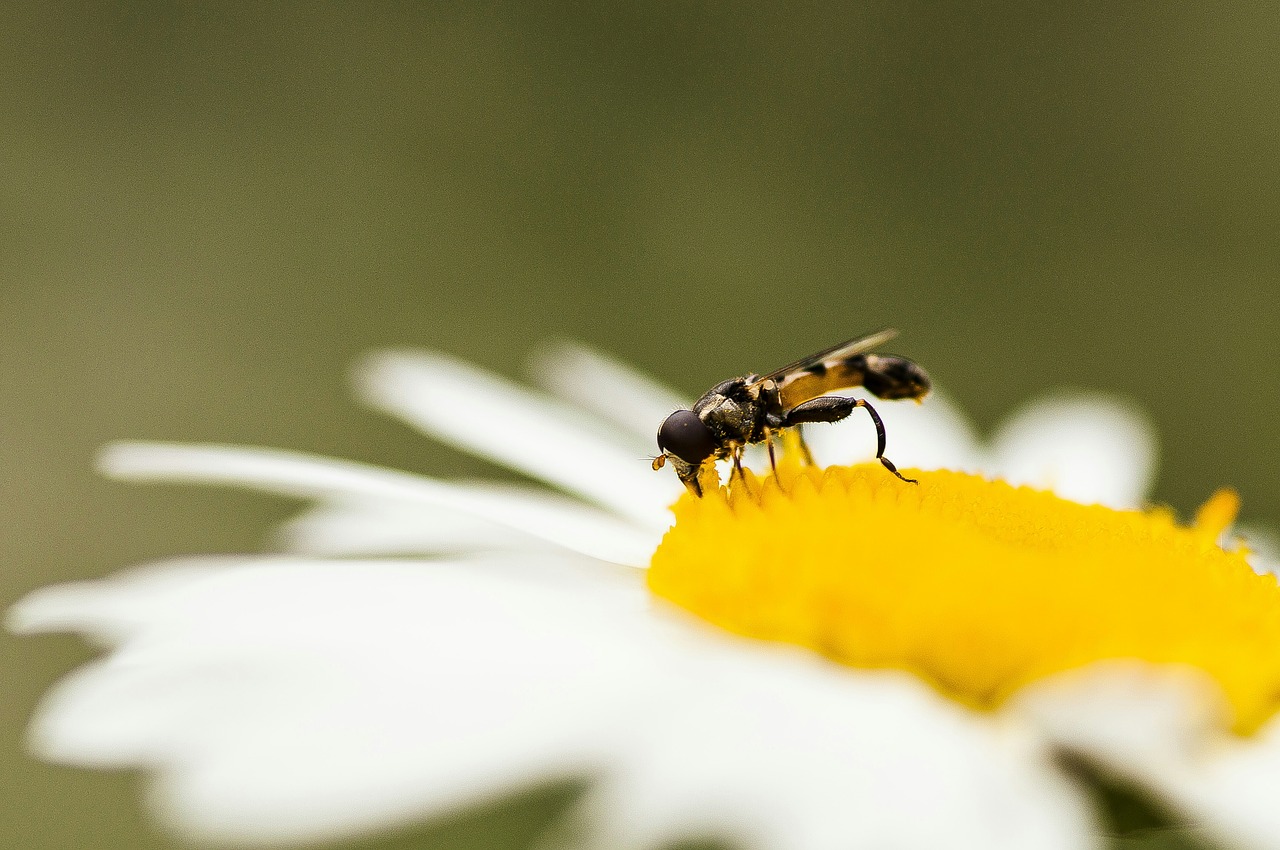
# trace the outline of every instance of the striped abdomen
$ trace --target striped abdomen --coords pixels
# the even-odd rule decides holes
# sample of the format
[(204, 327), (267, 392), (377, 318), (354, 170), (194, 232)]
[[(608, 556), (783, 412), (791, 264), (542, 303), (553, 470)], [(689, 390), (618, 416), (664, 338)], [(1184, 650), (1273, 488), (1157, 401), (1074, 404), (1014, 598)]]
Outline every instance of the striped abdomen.
[(793, 371), (777, 379), (781, 403), (786, 410), (810, 399), (830, 393), (863, 386), (875, 396), (886, 400), (922, 398), (930, 389), (930, 381), (924, 370), (912, 361), (895, 355), (856, 354), (851, 356), (824, 360)]

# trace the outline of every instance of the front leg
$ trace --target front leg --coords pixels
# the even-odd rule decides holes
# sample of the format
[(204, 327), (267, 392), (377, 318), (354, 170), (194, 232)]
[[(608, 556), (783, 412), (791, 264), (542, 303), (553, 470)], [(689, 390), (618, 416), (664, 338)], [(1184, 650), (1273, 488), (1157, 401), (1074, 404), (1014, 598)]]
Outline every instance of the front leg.
[(882, 420), (872, 405), (862, 399), (843, 397), (821, 397), (800, 403), (784, 413), (782, 418), (784, 426), (794, 426), (809, 422), (836, 422), (845, 419), (857, 408), (865, 408), (872, 419), (877, 432), (877, 450), (876, 457), (882, 465), (900, 479), (910, 483), (919, 483), (900, 474), (894, 464), (884, 456), (886, 444), (886, 433)]

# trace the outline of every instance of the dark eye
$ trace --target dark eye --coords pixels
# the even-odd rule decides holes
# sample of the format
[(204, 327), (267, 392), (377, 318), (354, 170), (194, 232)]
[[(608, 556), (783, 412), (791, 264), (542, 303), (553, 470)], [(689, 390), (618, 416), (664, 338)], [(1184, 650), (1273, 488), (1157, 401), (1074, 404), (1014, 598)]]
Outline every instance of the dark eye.
[(670, 453), (691, 464), (698, 465), (711, 455), (718, 447), (718, 443), (714, 436), (697, 415), (690, 410), (678, 410), (667, 417), (660, 427), (657, 436), (658, 447), (663, 451)]

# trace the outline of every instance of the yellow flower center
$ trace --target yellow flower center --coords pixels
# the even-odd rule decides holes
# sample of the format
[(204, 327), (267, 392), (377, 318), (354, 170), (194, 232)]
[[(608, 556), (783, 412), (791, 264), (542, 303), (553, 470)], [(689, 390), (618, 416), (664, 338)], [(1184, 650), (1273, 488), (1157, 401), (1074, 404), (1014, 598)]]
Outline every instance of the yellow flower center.
[(1235, 516), (1239, 499), (1223, 490), (1202, 507), (1192, 527), (1178, 526), (1168, 510), (1120, 511), (1066, 501), (1052, 494), (956, 472), (909, 472), (919, 486), (902, 483), (877, 465), (820, 469), (783, 464), (777, 479), (748, 477), (731, 488), (708, 487), (705, 498), (683, 497), (675, 506), (676, 522), (653, 556), (648, 578), (651, 591), (720, 627), (749, 637), (798, 644), (850, 666), (907, 669), (966, 705), (991, 709), (1029, 682), (1102, 659), (1134, 659), (1198, 667), (1218, 683), (1234, 711), (1233, 728), (1243, 734), (1254, 730), (1280, 706), (1280, 594), (1274, 577), (1256, 575), (1240, 551), (1224, 551), (1216, 541)]

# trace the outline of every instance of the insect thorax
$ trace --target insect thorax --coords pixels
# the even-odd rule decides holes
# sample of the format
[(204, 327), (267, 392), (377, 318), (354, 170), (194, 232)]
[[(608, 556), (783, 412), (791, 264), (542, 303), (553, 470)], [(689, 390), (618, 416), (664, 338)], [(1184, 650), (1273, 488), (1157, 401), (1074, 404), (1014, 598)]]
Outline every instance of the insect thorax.
[(695, 412), (712, 433), (725, 445), (755, 443), (764, 439), (765, 431), (771, 424), (768, 400), (762, 397), (757, 387), (748, 384), (756, 376), (748, 376), (730, 380), (718, 385), (702, 397), (694, 407)]

